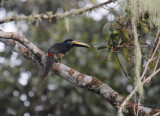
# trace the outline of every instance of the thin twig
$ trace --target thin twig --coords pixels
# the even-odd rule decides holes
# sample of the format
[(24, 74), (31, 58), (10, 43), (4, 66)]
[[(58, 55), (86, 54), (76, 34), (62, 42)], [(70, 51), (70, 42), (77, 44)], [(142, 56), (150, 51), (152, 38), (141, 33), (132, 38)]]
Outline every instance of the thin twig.
[(147, 78), (142, 82), (145, 83), (147, 82), (147, 84), (149, 80), (150, 82), (151, 78), (152, 78), (157, 74), (160, 72), (160, 68), (158, 69), (154, 72)]
[(121, 68), (125, 75), (128, 80), (130, 80), (130, 78), (125, 71), (120, 61), (117, 53), (115, 52), (116, 57)]
[(154, 68), (153, 72), (155, 72), (159, 63), (159, 61), (160, 59), (157, 59), (156, 64)]
[(159, 36), (160, 31), (159, 29), (154, 40), (153, 46), (149, 55), (149, 57), (152, 57), (152, 51), (153, 53), (157, 42), (158, 35)]
[(134, 90), (130, 93), (120, 106), (119, 110), (118, 111), (118, 116), (121, 116), (121, 113), (123, 108), (129, 100), (136, 92), (138, 88), (138, 86), (136, 86)]
[[(152, 61), (155, 54), (159, 46), (160, 42), (160, 37), (159, 40), (155, 49), (153, 52), (153, 54), (152, 54), (150, 59), (148, 61), (143, 72), (142, 76), (141, 77), (141, 81), (143, 79), (147, 71), (149, 65)], [(157, 36), (155, 37), (155, 41), (158, 36), (160, 31), (160, 30), (157, 32)], [(152, 50), (151, 49), (151, 51), (152, 51)]]
[[(141, 99), (142, 97), (140, 95), (138, 102), (138, 107), (141, 105), (141, 103), (140, 105)], [(139, 110), (138, 108), (136, 116), (138, 116)]]

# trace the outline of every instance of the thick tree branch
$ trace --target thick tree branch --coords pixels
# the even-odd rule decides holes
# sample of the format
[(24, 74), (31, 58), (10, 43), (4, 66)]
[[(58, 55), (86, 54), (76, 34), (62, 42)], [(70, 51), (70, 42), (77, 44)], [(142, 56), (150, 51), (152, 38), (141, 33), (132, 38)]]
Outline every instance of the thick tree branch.
[[(52, 69), (53, 72), (61, 77), (74, 84), (80, 87), (82, 87), (88, 89), (88, 90), (100, 95), (105, 99), (117, 109), (119, 109), (120, 105), (123, 103), (124, 99), (123, 97), (110, 87), (106, 84), (99, 80), (98, 78), (91, 76), (86, 75), (74, 70), (71, 68), (61, 63), (54, 63)], [(7, 32), (0, 31), (0, 42), (1, 42), (5, 44), (18, 53), (28, 59), (30, 59), (34, 61), (44, 67), (46, 58), (45, 59), (45, 54), (32, 43), (27, 40), (27, 39), (23, 37), (19, 34)], [(156, 109), (139, 106), (136, 104), (130, 101), (129, 100), (125, 106), (124, 105), (123, 113), (129, 115), (134, 115), (134, 112), (138, 110), (140, 116), (141, 115), (153, 115), (159, 112), (160, 112), (160, 110)], [(37, 55), (35, 54), (38, 54), (40, 59), (41, 60), (37, 59)], [(19, 36), (15, 36), (15, 34), (17, 35)]]
[[(27, 39), (19, 34), (18, 33), (10, 32), (4, 32), (0, 30), (0, 36), (1, 34), (0, 38), (4, 38), (0, 40), (2, 42), (3, 42), (9, 46), (10, 46), (14, 47), (13, 46), (18, 44), (19, 48), (17, 48), (13, 49), (17, 52), (19, 51), (19, 52), (22, 56), (24, 51), (24, 53), (28, 53), (33, 56), (32, 60), (35, 61), (40, 64), (42, 65), (45, 64), (41, 62), (45, 62), (40, 60), (44, 59), (40, 57), (44, 57), (46, 56), (42, 54), (44, 53), (31, 42), (27, 40), (29, 39)], [(28, 49), (23, 49), (24, 47)], [(21, 49), (20, 51), (17, 49)], [(36, 61), (39, 60), (38, 62)]]
[(79, 9), (73, 10), (75, 11), (69, 11), (71, 12), (66, 11), (65, 13), (61, 13), (51, 14), (50, 13), (46, 14), (38, 14), (34, 15), (33, 13), (33, 15), (25, 16), (13, 16), (9, 18), (2, 19), (0, 20), (0, 24), (13, 21), (29, 20), (44, 19), (51, 20), (55, 18), (57, 19), (61, 19), (65, 17), (71, 16), (72, 15), (76, 15), (84, 13), (88, 11), (91, 11), (103, 6), (107, 4), (109, 4), (118, 0), (109, 0), (105, 2), (91, 7), (87, 7)]

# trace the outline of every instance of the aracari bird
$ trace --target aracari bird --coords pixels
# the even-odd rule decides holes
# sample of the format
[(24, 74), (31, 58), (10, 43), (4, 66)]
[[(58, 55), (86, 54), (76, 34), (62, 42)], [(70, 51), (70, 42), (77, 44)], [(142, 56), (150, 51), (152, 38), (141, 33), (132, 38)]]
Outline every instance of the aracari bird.
[(54, 61), (56, 61), (55, 58), (57, 57), (59, 61), (61, 61), (61, 57), (70, 51), (71, 48), (76, 47), (82, 47), (89, 48), (91, 47), (87, 44), (82, 42), (75, 41), (71, 39), (68, 39), (63, 42), (59, 43), (57, 43), (53, 44), (48, 50), (46, 65), (44, 74), (44, 78), (46, 78), (49, 72), (52, 67)]

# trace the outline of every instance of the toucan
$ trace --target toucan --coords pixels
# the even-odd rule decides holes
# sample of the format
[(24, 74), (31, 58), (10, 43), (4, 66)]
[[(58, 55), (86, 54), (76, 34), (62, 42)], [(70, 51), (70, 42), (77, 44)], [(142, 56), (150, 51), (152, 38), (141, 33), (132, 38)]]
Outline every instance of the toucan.
[(87, 44), (82, 42), (75, 41), (71, 39), (66, 39), (66, 40), (60, 43), (56, 43), (51, 46), (48, 50), (47, 58), (46, 63), (45, 71), (44, 72), (44, 78), (47, 78), (47, 76), (49, 72), (52, 67), (54, 61), (57, 61), (55, 60), (57, 57), (58, 61), (61, 61), (62, 56), (69, 52), (71, 48), (76, 47), (82, 47), (89, 48), (91, 47)]

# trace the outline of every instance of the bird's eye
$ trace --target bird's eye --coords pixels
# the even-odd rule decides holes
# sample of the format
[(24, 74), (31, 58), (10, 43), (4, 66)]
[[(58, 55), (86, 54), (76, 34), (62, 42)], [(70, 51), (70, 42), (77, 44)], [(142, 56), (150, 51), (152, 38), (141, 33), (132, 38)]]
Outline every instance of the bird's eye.
[(72, 41), (69, 41), (66, 43), (71, 44), (72, 44)]

